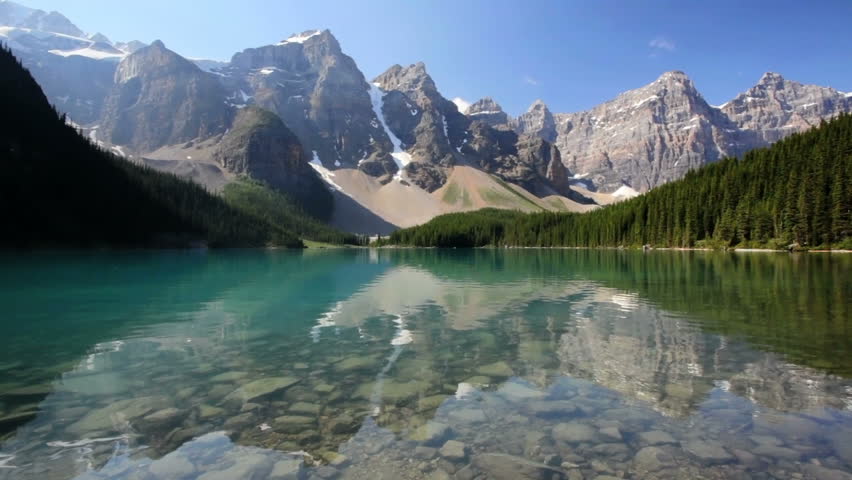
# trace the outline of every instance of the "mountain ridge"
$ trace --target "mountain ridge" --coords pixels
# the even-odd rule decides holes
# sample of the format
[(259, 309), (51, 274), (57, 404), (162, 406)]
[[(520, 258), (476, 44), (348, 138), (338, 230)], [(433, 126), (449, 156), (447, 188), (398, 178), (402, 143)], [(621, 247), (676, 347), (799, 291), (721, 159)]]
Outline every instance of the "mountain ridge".
[[(765, 74), (755, 86), (720, 107), (710, 106), (684, 71), (666, 71), (652, 83), (621, 94), (584, 112), (554, 113), (539, 99), (526, 112), (513, 119), (493, 98), (485, 97), (471, 104), (444, 97), (423, 62), (393, 66), (369, 81), (327, 28), (293, 34), (276, 43), (240, 50), (226, 62), (187, 59), (156, 41), (149, 46), (114, 43), (96, 33), (72, 45), (32, 44), (22, 53), (52, 101), (105, 146), (133, 160), (190, 178), (217, 192), (242, 173), (271, 184), (311, 205), (311, 195), (325, 196), (317, 188), (294, 191), (321, 178), (337, 202), (353, 202), (400, 227), (409, 223), (377, 203), (379, 198), (393, 198), (398, 209), (405, 202), (421, 203), (428, 212), (469, 208), (464, 201), (446, 204), (442, 195), (461, 186), (492, 193), (464, 190), (459, 198), (492, 199), (505, 209), (525, 205), (506, 201), (517, 187), (535, 198), (535, 208), (581, 210), (618, 201), (680, 178), (697, 167), (765, 145), (852, 108), (852, 99), (842, 92), (786, 80), (778, 74)], [(222, 144), (240, 110), (258, 107), (278, 116), (301, 148), (271, 148), (272, 143), (239, 140), (254, 153), (252, 165), (246, 164), (248, 157), (232, 162), (222, 156)], [(275, 162), (261, 157), (290, 152), (297, 161)], [(92, 70), (92, 82), (71, 81), (83, 68)], [(455, 172), (469, 168), (479, 170), (486, 176)], [(320, 212), (320, 217), (334, 217), (334, 212)], [(423, 195), (440, 197), (437, 204)]]

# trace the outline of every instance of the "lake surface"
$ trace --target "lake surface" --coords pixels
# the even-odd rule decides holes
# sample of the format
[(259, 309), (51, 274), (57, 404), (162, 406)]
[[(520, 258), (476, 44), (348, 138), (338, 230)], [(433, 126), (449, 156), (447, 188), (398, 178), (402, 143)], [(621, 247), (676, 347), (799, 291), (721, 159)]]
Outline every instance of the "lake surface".
[(360, 250), (4, 254), (0, 259), (0, 335), (0, 479), (283, 479), (288, 478), (429, 479), (784, 478), (847, 479), (852, 471), (852, 255), (564, 250)]

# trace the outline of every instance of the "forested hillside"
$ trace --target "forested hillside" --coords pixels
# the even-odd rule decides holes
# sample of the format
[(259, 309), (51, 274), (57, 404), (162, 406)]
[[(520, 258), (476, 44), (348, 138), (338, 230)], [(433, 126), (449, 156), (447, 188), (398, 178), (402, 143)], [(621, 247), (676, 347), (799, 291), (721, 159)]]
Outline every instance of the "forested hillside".
[(779, 247), (795, 244), (803, 248), (829, 247), (852, 248), (852, 115), (843, 114), (807, 132), (791, 136), (768, 148), (753, 150), (740, 159), (729, 158), (688, 173), (685, 178), (659, 187), (637, 198), (584, 214), (538, 213), (529, 215), (492, 210), (441, 216), (422, 226), (398, 231), (380, 243), (419, 246), (595, 246), (718, 247)]
[(292, 232), (301, 238), (333, 244), (346, 244), (355, 245), (363, 243), (364, 239), (358, 235), (342, 232), (331, 227), (301, 209), (298, 204), (279, 192), (260, 182), (246, 178), (229, 184), (224, 188), (223, 195), (226, 202), (234, 208), (247, 214)]
[(0, 211), (4, 220), (4, 234), (0, 239), (0, 245), (22, 247), (45, 246), (184, 246), (202, 243), (211, 246), (303, 246), (300, 236), (331, 243), (356, 243), (358, 238), (337, 231), (308, 216), (286, 198), (259, 185), (238, 185), (228, 189), (225, 199), (211, 194), (198, 185), (171, 175), (135, 165), (100, 148), (82, 136), (51, 107), (37, 84), (6, 47), (0, 49), (0, 102), (3, 114), (0, 118), (0, 160), (4, 169), (0, 181)]

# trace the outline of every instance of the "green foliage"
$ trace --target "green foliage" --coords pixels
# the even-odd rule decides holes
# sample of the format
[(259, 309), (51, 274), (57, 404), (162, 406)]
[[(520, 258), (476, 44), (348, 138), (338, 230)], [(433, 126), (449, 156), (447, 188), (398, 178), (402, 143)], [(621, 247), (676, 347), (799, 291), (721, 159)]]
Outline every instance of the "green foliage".
[(135, 246), (183, 246), (200, 243), (212, 246), (275, 246), (302, 247), (302, 241), (288, 231), (231, 208), (219, 197), (212, 195), (196, 184), (125, 161), (93, 144), (65, 122), (65, 117), (54, 110), (33, 78), (4, 46), (0, 52), (0, 103), (3, 113), (0, 117), (0, 160), (3, 170), (0, 180), (0, 210), (4, 223), (4, 234), (0, 239), (0, 246), (99, 246), (112, 245)]
[(504, 237), (507, 226), (522, 219), (524, 215), (516, 211), (493, 209), (484, 209), (469, 213), (452, 213), (437, 217), (423, 226), (396, 231), (388, 238), (378, 240), (377, 245), (398, 244), (423, 247), (480, 247), (494, 244), (495, 240)]
[(807, 132), (790, 136), (771, 147), (748, 152), (743, 159), (728, 158), (688, 173), (683, 179), (664, 185), (633, 199), (583, 214), (543, 212), (526, 215), (515, 212), (489, 210), (441, 216), (424, 225), (394, 232), (383, 244), (422, 246), (574, 246), (578, 247), (635, 246), (725, 248), (739, 246), (786, 246), (795, 243), (807, 248), (847, 245), (852, 232), (852, 116), (844, 114)]
[(359, 245), (365, 242), (363, 238), (356, 235), (342, 232), (332, 228), (307, 214), (299, 206), (284, 195), (255, 180), (241, 179), (226, 186), (223, 193), (223, 197), (228, 205), (251, 216), (262, 220), (283, 230), (293, 232), (301, 238), (323, 243)]

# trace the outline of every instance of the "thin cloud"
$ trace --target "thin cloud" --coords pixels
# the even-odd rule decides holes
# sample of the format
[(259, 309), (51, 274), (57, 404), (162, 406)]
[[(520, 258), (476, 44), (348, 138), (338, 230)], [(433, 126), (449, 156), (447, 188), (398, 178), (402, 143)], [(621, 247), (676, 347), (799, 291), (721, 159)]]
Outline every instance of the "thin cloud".
[(537, 86), (539, 85), (539, 81), (533, 77), (529, 75), (525, 75), (523, 78), (523, 82), (530, 85)]
[(466, 113), (467, 109), (470, 107), (471, 103), (468, 101), (460, 97), (455, 97), (452, 101), (457, 107), (460, 113)]
[(671, 40), (667, 38), (662, 36), (658, 36), (649, 42), (649, 46), (656, 51), (666, 51), (671, 52), (675, 51), (676, 47), (675, 43)]

